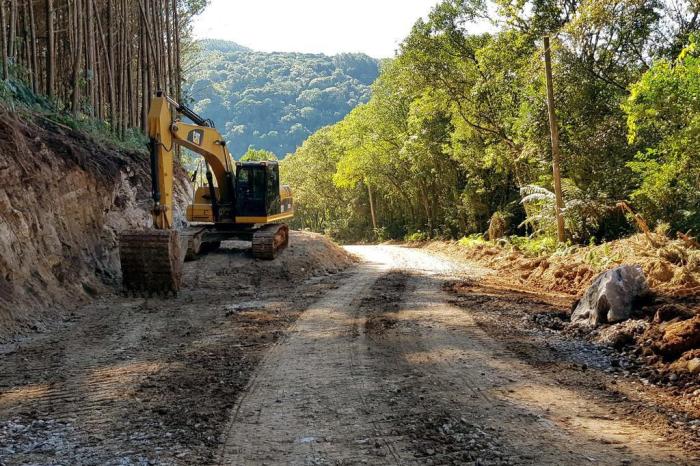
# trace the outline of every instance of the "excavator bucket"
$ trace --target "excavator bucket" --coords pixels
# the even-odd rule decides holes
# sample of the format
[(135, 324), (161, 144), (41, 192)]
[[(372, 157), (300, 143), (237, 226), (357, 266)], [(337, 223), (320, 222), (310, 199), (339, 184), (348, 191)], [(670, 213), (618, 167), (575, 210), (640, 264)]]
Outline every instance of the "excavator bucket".
[(166, 295), (170, 293), (177, 294), (180, 288), (184, 255), (181, 252), (181, 246), (179, 234), (174, 230), (148, 230), (144, 231), (131, 231), (120, 234), (119, 247), (124, 290), (130, 292)]

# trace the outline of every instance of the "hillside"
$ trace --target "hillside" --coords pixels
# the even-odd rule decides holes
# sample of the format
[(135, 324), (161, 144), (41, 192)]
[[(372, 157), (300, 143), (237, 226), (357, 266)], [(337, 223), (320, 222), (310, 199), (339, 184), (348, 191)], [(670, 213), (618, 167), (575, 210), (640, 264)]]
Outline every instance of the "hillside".
[(253, 51), (232, 42), (217, 40), (204, 40), (199, 42), (201, 49), (184, 91), (192, 100), (196, 111), (213, 120), (224, 135), (234, 156), (239, 157), (251, 146), (271, 151), (281, 157), (296, 150), (307, 137), (321, 127), (337, 122), (359, 104), (368, 101), (370, 94), (370, 85), (379, 74), (379, 61), (362, 54), (343, 54), (334, 56), (294, 53), (266, 53)]

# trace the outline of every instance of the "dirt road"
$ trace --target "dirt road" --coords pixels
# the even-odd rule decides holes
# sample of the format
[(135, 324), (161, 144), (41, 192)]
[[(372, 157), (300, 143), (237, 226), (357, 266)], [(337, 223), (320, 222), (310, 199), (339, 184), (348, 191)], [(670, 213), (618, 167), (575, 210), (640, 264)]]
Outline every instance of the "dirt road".
[[(419, 250), (390, 246), (349, 247), (363, 262), (346, 270), (305, 270), (313, 265), (276, 264), (274, 271), (256, 269), (234, 286), (226, 278), (249, 262), (240, 251), (228, 250), (207, 259), (207, 276), (190, 269), (190, 287), (175, 301), (112, 298), (79, 313), (59, 328), (4, 349), (0, 364), (0, 464), (633, 464), (696, 464), (700, 459), (694, 404), (683, 405), (664, 390), (618, 373), (611, 354), (530, 324), (529, 315), (539, 310), (559, 312), (567, 305), (565, 298), (491, 288), (479, 279), (490, 272), (442, 259)], [(288, 259), (309, 257), (309, 249), (298, 248)]]
[(663, 440), (660, 430), (627, 417), (613, 415), (615, 403), (563, 385), (526, 363), (479, 327), (468, 310), (448, 303), (450, 297), (441, 289), (443, 281), (456, 275), (480, 276), (486, 271), (457, 265), (416, 250), (385, 246), (350, 248), (365, 260), (351, 279), (303, 313), (290, 333), (269, 353), (233, 410), (219, 464), (354, 464), (465, 463), (522, 464), (674, 464), (698, 460), (678, 446)]

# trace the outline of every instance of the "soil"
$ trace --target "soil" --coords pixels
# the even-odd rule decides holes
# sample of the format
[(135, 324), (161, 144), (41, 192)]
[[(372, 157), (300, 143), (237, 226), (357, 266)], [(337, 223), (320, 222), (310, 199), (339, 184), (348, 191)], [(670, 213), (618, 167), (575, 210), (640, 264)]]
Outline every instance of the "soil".
[[(682, 389), (689, 383), (693, 386), (700, 371), (700, 262), (700, 251), (680, 240), (672, 240), (660, 234), (649, 233), (655, 245), (650, 244), (649, 238), (642, 234), (598, 246), (570, 248), (566, 251), (546, 257), (527, 257), (520, 252), (506, 246), (488, 243), (466, 248), (455, 242), (433, 242), (422, 246), (442, 256), (470, 261), (498, 270), (498, 279), (490, 279), (493, 284), (527, 292), (535, 290), (546, 294), (557, 293), (571, 309), (554, 320), (544, 317), (548, 324), (557, 329), (563, 329), (573, 337), (582, 338), (616, 350), (634, 359), (643, 369), (648, 380), (654, 383), (667, 383)], [(637, 303), (631, 320), (601, 327), (588, 327), (569, 324), (570, 311), (594, 279), (601, 273), (620, 264), (636, 264), (642, 267), (651, 289), (651, 296)]]
[(343, 276), (341, 272), (354, 263), (354, 258), (319, 235), (293, 232), (290, 246), (275, 262), (257, 261), (250, 256), (249, 243), (224, 242), (220, 250), (185, 265), (184, 290), (174, 299), (134, 298), (111, 294), (77, 310), (45, 331), (0, 348), (0, 464), (210, 464), (220, 440), (221, 429), (238, 394), (265, 353), (310, 302), (334, 287)]
[(632, 358), (569, 334), (563, 322), (571, 296), (515, 289), (488, 269), (399, 246), (356, 246), (344, 252), (318, 235), (293, 232), (292, 247), (273, 262), (253, 261), (242, 243), (224, 243), (223, 249), (186, 265), (184, 291), (175, 299), (140, 299), (111, 295), (81, 308), (53, 328), (2, 348), (0, 367), (0, 464), (588, 464), (696, 464), (700, 459), (700, 385), (691, 381), (685, 391), (644, 379)]
[[(124, 229), (148, 226), (150, 222), (150, 180), (147, 152), (127, 152), (110, 149), (79, 132), (41, 120), (35, 122), (19, 119), (16, 113), (0, 110), (0, 237), (0, 344), (24, 333), (43, 329), (47, 322), (79, 304), (88, 302), (118, 282), (120, 276), (116, 240), (119, 233)], [(185, 201), (187, 189), (183, 170), (177, 169), (176, 197), (180, 205)]]

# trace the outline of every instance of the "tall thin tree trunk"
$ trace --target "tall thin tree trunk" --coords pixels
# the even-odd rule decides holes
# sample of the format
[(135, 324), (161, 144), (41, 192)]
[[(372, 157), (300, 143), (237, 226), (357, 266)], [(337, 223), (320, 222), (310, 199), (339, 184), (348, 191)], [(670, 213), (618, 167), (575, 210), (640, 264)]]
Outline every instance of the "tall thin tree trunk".
[(35, 91), (36, 85), (34, 70), (32, 67), (32, 53), (29, 14), (29, 9), (27, 4), (23, 5), (22, 18), (23, 53), (25, 62), (24, 66), (26, 73), (25, 81), (33, 91)]
[(34, 9), (34, 0), (29, 0), (28, 4), (29, 4), (30, 33), (32, 65), (35, 74), (34, 81), (35, 85), (33, 89), (35, 93), (38, 93), (41, 87), (42, 72), (40, 72), (37, 45), (36, 15)]
[(75, 0), (73, 9), (75, 33), (75, 50), (73, 68), (73, 81), (72, 96), (71, 109), (74, 115), (77, 115), (80, 109), (80, 87), (81, 67), (83, 50), (82, 49), (83, 43), (82, 36), (81, 5), (81, 0)]
[(56, 66), (56, 55), (54, 22), (55, 12), (53, 4), (53, 0), (46, 0), (45, 4), (46, 8), (47, 36), (46, 65), (46, 93), (49, 98), (54, 97), (55, 88)]
[[(109, 97), (110, 119), (113, 126), (114, 124), (114, 110), (115, 100), (114, 77), (112, 66), (109, 59), (110, 53), (108, 49), (107, 44), (99, 15), (96, 14), (98, 34), (100, 38), (100, 43), (104, 53), (103, 57), (105, 58), (104, 62), (106, 65), (107, 71), (108, 93)], [(92, 2), (96, 9), (95, 0), (87, 0)]]
[(142, 28), (140, 53), (141, 80), (141, 126), (145, 133), (147, 130), (147, 112), (148, 102), (147, 100), (150, 87), (150, 75), (148, 63), (148, 51), (146, 34), (144, 33), (146, 29), (146, 20), (145, 15), (141, 22)]
[(94, 19), (93, 4), (91, 0), (86, 0), (85, 31), (84, 35), (86, 51), (86, 58), (85, 75), (87, 86), (87, 95), (90, 107), (90, 115), (95, 117), (96, 105), (96, 69), (94, 46)]
[(17, 23), (17, 5), (16, 0), (11, 0), (10, 5), (10, 14), (9, 37), (9, 46), (8, 50), (9, 58), (13, 65), (15, 65), (16, 53), (16, 45)]
[(6, 80), (9, 78), (8, 53), (7, 25), (7, 14), (4, 1), (0, 0), (0, 20), (2, 31), (1, 30), (2, 48), (2, 59), (3, 79)]
[(176, 99), (179, 103), (181, 100), (181, 85), (182, 79), (181, 72), (180, 37), (180, 33), (179, 14), (177, 10), (177, 0), (172, 0), (174, 33), (174, 39), (175, 69), (175, 93)]

